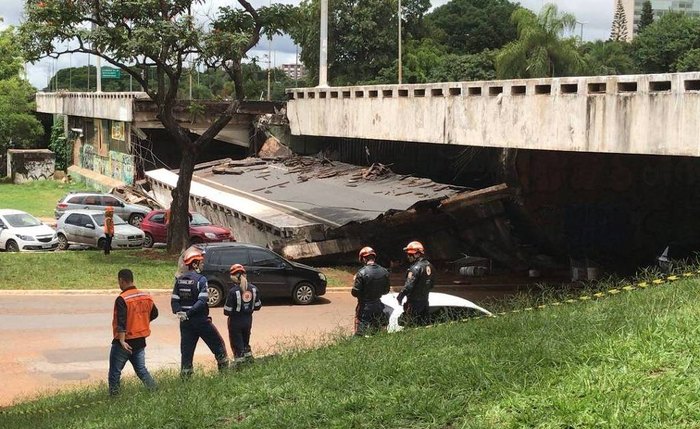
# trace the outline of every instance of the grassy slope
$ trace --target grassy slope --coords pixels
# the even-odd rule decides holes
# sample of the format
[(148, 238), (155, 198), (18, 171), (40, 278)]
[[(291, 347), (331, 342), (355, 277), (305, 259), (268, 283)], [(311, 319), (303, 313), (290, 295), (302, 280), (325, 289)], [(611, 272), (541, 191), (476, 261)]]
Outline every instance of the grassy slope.
[[(700, 311), (697, 305), (698, 281), (687, 280), (651, 289), (627, 293), (589, 303), (579, 303), (487, 319), (356, 340), (340, 340), (337, 345), (315, 351), (291, 353), (224, 376), (213, 374), (195, 377), (186, 385), (170, 375), (160, 374), (161, 390), (153, 395), (132, 384), (120, 399), (90, 406), (44, 414), (0, 417), (0, 426), (42, 428), (141, 428), (308, 427), (515, 428), (528, 427), (549, 428), (696, 427), (700, 417), (697, 395), (700, 385), (700, 367), (695, 363), (700, 356)], [(105, 399), (105, 386), (97, 389), (65, 394), (22, 405), (19, 409), (54, 408)]]
[(0, 183), (0, 208), (9, 208), (25, 211), (37, 217), (53, 217), (56, 204), (59, 199), (72, 190), (85, 190), (84, 185), (74, 184), (69, 185), (53, 181), (39, 181), (21, 185), (17, 185), (5, 183)]

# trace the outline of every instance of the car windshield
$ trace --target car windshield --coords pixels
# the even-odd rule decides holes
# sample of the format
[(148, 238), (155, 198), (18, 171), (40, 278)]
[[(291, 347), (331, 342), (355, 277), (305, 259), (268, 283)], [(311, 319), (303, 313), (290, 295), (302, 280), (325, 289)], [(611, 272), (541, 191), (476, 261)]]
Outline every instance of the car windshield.
[[(104, 220), (105, 216), (102, 214), (98, 214), (96, 215), (92, 215), (94, 220), (98, 226), (104, 226)], [(117, 215), (113, 215), (114, 225), (120, 225), (128, 223), (125, 221)]]
[(10, 226), (17, 228), (32, 227), (41, 225), (40, 221), (34, 217), (26, 213), (21, 213), (19, 214), (15, 214), (5, 215), (5, 219)]
[(195, 226), (204, 226), (211, 225), (211, 222), (206, 218), (202, 215), (198, 213), (193, 213), (192, 216), (192, 221), (191, 219), (190, 225)]

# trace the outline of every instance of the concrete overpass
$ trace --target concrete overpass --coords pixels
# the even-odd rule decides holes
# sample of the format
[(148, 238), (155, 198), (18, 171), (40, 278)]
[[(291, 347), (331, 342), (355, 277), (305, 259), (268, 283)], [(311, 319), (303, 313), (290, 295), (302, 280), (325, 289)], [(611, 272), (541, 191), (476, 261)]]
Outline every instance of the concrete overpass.
[[(163, 125), (156, 117), (157, 107), (145, 92), (106, 92), (100, 93), (64, 92), (46, 93), (38, 92), (36, 96), (37, 112), (65, 115), (67, 117), (75, 117), (101, 119), (122, 122), (141, 129), (162, 129)], [(219, 113), (227, 107), (229, 102), (199, 100), (192, 102), (184, 100), (176, 105), (175, 116), (182, 126), (196, 134), (202, 134), (217, 118)], [(274, 104), (267, 102), (255, 102), (247, 101), (242, 104), (239, 112), (216, 137), (219, 140), (245, 147), (249, 146), (252, 121), (258, 114), (275, 113)], [(189, 109), (191, 102), (200, 106), (196, 109)]]
[(288, 89), (287, 113), (293, 135), (351, 138), (504, 148), (607, 153), (700, 156), (700, 72), (668, 74), (555, 78), (519, 80), (314, 88)]

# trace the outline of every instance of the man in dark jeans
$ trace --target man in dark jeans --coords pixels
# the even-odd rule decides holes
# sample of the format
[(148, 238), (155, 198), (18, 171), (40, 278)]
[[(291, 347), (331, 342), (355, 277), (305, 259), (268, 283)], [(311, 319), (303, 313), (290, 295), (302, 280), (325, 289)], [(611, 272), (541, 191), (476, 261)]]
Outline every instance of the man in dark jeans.
[(113, 338), (109, 361), (108, 383), (110, 396), (119, 394), (121, 373), (127, 361), (131, 362), (136, 374), (149, 389), (156, 389), (156, 384), (145, 366), (145, 355), (146, 339), (150, 334), (150, 322), (158, 317), (158, 311), (150, 295), (137, 289), (134, 284), (134, 279), (132, 271), (127, 269), (121, 269), (118, 274), (118, 281), (121, 293), (115, 302), (113, 314)]

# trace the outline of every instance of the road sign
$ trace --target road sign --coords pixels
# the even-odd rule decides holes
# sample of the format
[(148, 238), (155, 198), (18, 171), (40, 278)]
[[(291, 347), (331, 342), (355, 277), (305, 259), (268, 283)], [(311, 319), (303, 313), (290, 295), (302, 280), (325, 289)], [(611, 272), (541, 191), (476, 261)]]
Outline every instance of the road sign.
[(101, 75), (102, 79), (119, 79), (121, 76), (121, 71), (120, 69), (108, 68), (102, 68), (101, 71)]

